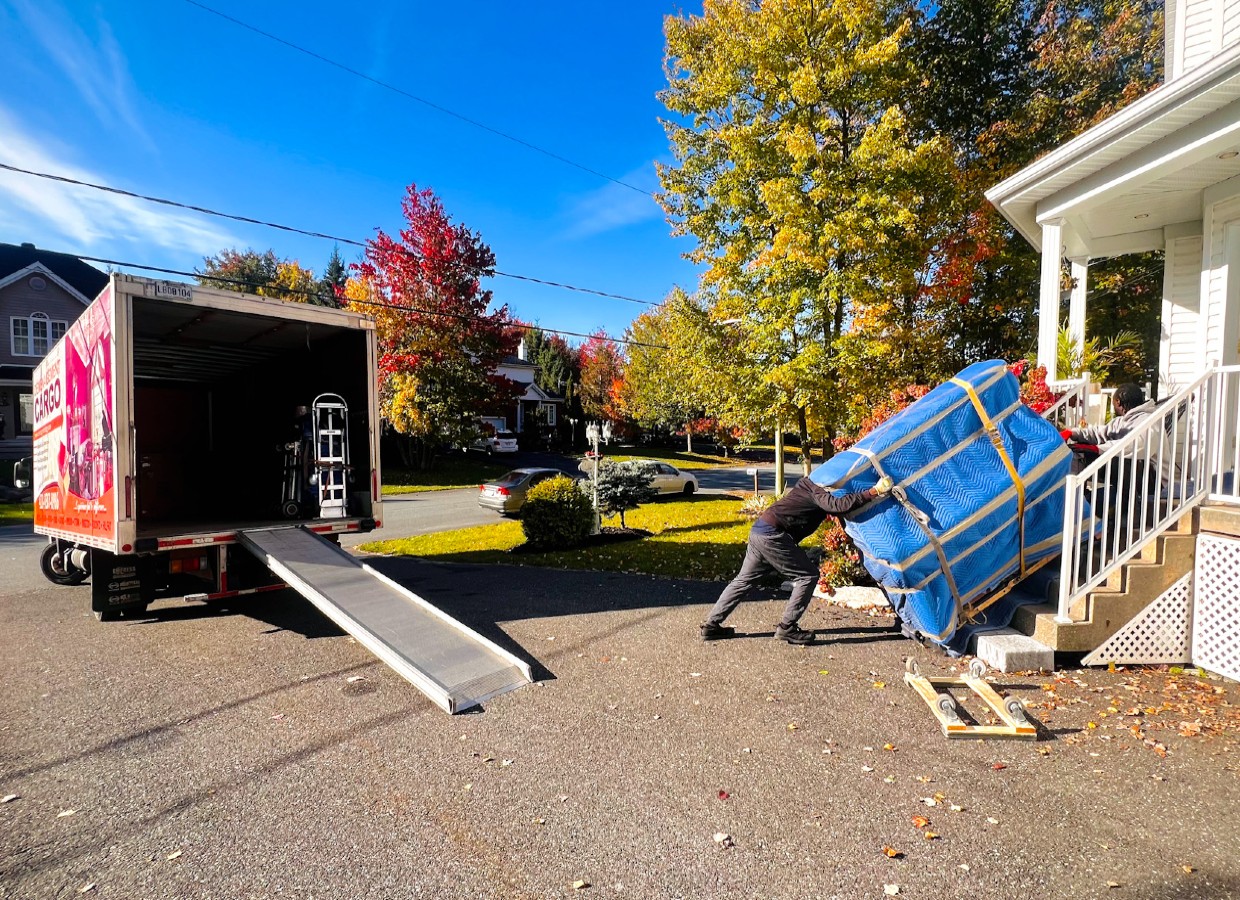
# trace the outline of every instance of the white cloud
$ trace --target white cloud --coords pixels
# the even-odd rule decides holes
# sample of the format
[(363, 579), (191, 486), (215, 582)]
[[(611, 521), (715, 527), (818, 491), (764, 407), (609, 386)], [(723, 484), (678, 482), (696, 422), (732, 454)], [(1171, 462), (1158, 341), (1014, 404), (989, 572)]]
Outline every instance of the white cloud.
[(45, 3), (35, 3), (28, 0), (13, 0), (14, 11), (51, 62), (66, 76), (102, 124), (113, 126), (120, 122), (128, 129), (129, 133), (149, 146), (152, 142), (134, 108), (132, 98), (134, 91), (123, 50), (117, 42), (107, 22), (98, 20), (99, 36), (95, 40), (60, 10)]
[[(219, 248), (243, 243), (226, 229), (196, 214), (155, 205), (138, 199), (0, 169), (0, 219), (10, 234), (29, 241), (36, 232), (47, 233), (71, 245), (70, 251), (114, 252), (122, 244), (149, 249), (153, 247), (181, 253), (190, 252), (198, 256), (217, 252)], [(81, 168), (63, 158), (63, 151), (29, 131), (6, 109), (0, 105), (0, 162), (95, 184), (108, 184), (113, 181), (108, 175)]]
[[(661, 219), (664, 213), (651, 194), (642, 193), (631, 188), (617, 183), (610, 183), (574, 201), (567, 214), (573, 220), (565, 232), (565, 237), (572, 239), (582, 239), (654, 219)], [(640, 185), (652, 180), (653, 163), (631, 171), (620, 179), (628, 184)]]

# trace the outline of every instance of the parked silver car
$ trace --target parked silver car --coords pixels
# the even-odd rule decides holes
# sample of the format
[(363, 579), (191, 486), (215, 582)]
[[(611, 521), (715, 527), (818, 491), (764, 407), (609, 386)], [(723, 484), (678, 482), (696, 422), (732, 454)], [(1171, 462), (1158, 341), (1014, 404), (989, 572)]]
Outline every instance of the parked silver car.
[(559, 470), (547, 468), (520, 468), (508, 472), (500, 478), (481, 485), (478, 502), (481, 507), (494, 510), (502, 515), (515, 515), (519, 512), (531, 487), (550, 478), (564, 474)]

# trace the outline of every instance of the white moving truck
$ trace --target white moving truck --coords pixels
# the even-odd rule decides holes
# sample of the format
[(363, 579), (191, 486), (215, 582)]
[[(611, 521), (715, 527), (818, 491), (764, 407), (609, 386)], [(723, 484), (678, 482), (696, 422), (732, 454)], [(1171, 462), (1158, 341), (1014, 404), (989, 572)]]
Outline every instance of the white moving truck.
[(292, 588), (445, 710), (455, 712), (532, 681), (528, 664), (338, 547), (339, 533), (368, 531), (382, 525), (375, 323), (357, 313), (114, 273), (106, 287), (34, 371), (34, 479), (35, 531), (50, 538), (40, 561), (45, 575), (57, 584), (74, 585), (90, 579), (92, 609), (100, 620), (142, 616), (153, 601), (168, 598), (204, 601)]
[[(105, 288), (34, 371), (34, 483), (35, 531), (50, 538), (42, 559), (44, 574), (57, 583), (77, 584), (91, 574), (93, 611), (101, 620), (140, 613), (155, 599), (171, 596), (218, 599), (284, 586), (258, 558), (236, 545), (240, 531), (295, 522), (318, 534), (369, 531), (381, 522), (375, 330), (372, 321), (357, 313), (115, 273)], [(333, 396), (320, 416), (315, 416), (315, 398)]]

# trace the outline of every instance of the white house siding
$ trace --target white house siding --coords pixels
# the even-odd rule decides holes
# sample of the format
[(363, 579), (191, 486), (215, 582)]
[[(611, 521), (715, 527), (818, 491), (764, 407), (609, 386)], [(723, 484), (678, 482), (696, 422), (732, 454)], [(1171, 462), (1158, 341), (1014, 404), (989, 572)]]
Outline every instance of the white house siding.
[(1240, 0), (1226, 0), (1223, 11), (1222, 34), (1222, 49), (1227, 49), (1240, 41)]
[(1231, 196), (1207, 204), (1205, 226), (1208, 242), (1203, 250), (1204, 271), (1202, 277), (1204, 295), (1202, 304), (1204, 321), (1198, 351), (1204, 363), (1233, 364), (1237, 359), (1237, 349), (1235, 345), (1237, 309), (1236, 298), (1240, 277), (1236, 272), (1240, 267), (1240, 186), (1227, 181), (1233, 192)]
[(1178, 65), (1174, 72), (1177, 77), (1204, 63), (1219, 50), (1217, 22), (1221, 0), (1182, 0), (1181, 4), (1183, 8), (1181, 32), (1178, 43), (1182, 50), (1176, 54)]
[(1203, 237), (1197, 234), (1167, 240), (1165, 259), (1159, 369), (1160, 377), (1159, 396), (1169, 396), (1178, 387), (1185, 386), (1202, 373), (1198, 335)]

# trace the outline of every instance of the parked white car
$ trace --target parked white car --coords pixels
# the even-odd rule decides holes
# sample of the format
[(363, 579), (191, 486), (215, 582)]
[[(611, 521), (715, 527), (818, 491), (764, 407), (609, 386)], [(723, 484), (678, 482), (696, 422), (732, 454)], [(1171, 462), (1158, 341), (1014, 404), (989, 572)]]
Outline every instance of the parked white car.
[(656, 473), (651, 484), (662, 494), (682, 494), (689, 496), (695, 493), (698, 489), (698, 483), (696, 477), (689, 472), (680, 470), (668, 463), (650, 460), (642, 460), (654, 467)]
[(483, 451), (489, 455), (495, 453), (515, 453), (518, 449), (517, 437), (515, 433), (505, 431), (490, 435), (485, 435), (479, 438), (470, 445), (469, 449)]

